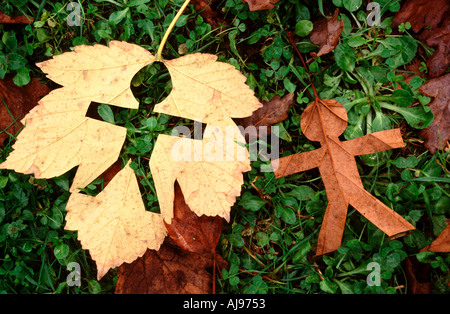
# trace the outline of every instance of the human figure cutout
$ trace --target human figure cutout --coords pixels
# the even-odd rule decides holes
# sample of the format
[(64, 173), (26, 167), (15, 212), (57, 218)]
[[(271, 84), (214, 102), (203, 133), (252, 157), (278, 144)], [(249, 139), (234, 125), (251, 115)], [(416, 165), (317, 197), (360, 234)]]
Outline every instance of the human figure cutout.
[(377, 132), (347, 141), (340, 141), (338, 137), (344, 132), (348, 124), (347, 114), (345, 108), (335, 100), (323, 100), (317, 99), (305, 109), (301, 117), (301, 128), (305, 136), (312, 141), (320, 141), (321, 147), (312, 151), (295, 154), (272, 161), (275, 177), (277, 178), (312, 169), (317, 167), (322, 177), (326, 191), (328, 203), (319, 234), (316, 255), (322, 255), (337, 250), (341, 244), (347, 213), (348, 205), (352, 205), (360, 213), (390, 237), (398, 237), (415, 228), (396, 212), (388, 207), (364, 189), (356, 164), (355, 156), (383, 151), (404, 146), (403, 140), (399, 129), (395, 129)]

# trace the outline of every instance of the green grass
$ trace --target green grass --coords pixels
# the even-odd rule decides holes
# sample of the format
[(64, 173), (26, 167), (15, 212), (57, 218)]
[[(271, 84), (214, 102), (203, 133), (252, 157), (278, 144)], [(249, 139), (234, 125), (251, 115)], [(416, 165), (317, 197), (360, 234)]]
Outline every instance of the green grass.
[[(422, 267), (429, 267), (429, 277), (434, 293), (449, 293), (449, 254), (417, 253), (443, 230), (450, 206), (448, 152), (437, 152), (434, 156), (425, 150), (418, 134), (432, 120), (426, 104), (431, 100), (419, 94), (418, 89), (425, 80), (415, 79), (407, 86), (402, 80), (403, 66), (416, 56), (423, 61), (432, 50), (411, 37), (404, 26), (395, 35), (390, 25), (393, 13), (399, 8), (398, 1), (381, 1), (383, 14), (381, 27), (366, 26), (366, 14), (362, 8), (351, 12), (345, 7), (340, 8), (345, 25), (338, 48), (326, 55), (310, 59), (309, 52), (318, 50), (306, 36), (300, 37), (297, 46), (306, 59), (320, 98), (335, 98), (346, 107), (350, 123), (342, 139), (351, 139), (374, 131), (400, 127), (406, 143), (405, 148), (357, 158), (358, 167), (365, 189), (410, 221), (417, 228), (411, 235), (391, 241), (355, 210), (349, 209), (342, 246), (338, 251), (323, 257), (313, 257), (327, 200), (323, 183), (318, 172), (313, 170), (278, 179), (272, 173), (259, 171), (262, 161), (253, 162), (251, 171), (246, 174), (241, 196), (232, 210), (231, 219), (219, 242), (219, 251), (231, 267), (218, 275), (217, 293), (406, 293), (409, 284), (404, 265), (405, 258), (417, 259)], [(187, 53), (200, 52), (216, 54), (220, 61), (232, 64), (248, 78), (247, 82), (260, 100), (269, 100), (275, 95), (283, 96), (290, 92), (295, 92), (296, 104), (290, 109), (289, 118), (281, 123), (280, 155), (287, 155), (317, 148), (317, 143), (309, 142), (301, 133), (299, 125), (301, 112), (314, 98), (308, 75), (286, 36), (288, 29), (305, 36), (305, 20), (314, 21), (329, 9), (332, 13), (339, 0), (324, 8), (322, 1), (281, 1), (274, 10), (253, 12), (240, 0), (223, 0), (214, 5), (222, 11), (229, 26), (214, 30), (190, 4), (170, 36), (163, 53), (164, 58), (171, 59)], [(97, 283), (95, 265), (76, 239), (76, 233), (63, 230), (66, 201), (73, 171), (54, 179), (42, 180), (0, 169), (0, 291), (8, 293), (113, 293), (116, 273), (112, 271)], [(79, 28), (67, 25), (67, 2), (60, 3), (38, 0), (21, 0), (13, 5), (11, 0), (0, 4), (0, 10), (6, 13), (27, 14), (35, 19), (32, 25), (0, 25), (0, 76), (13, 75), (19, 85), (27, 83), (28, 76), (41, 78), (54, 88), (35, 65), (80, 44), (106, 44), (111, 40), (123, 40), (143, 46), (155, 55), (165, 30), (184, 1), (79, 1), (83, 19)], [(143, 198), (149, 210), (159, 211), (147, 159), (159, 133), (169, 133), (175, 125), (193, 126), (193, 121), (152, 113), (153, 106), (167, 96), (171, 89), (169, 74), (162, 64), (156, 63), (141, 70), (132, 81), (133, 92), (140, 101), (140, 110), (127, 110), (94, 103), (91, 112), (110, 122), (127, 127), (127, 140), (121, 155), (123, 162), (133, 157), (132, 165), (139, 177)], [(82, 264), (82, 284), (80, 288), (67, 286), (67, 264), (72, 261)], [(380, 264), (382, 286), (368, 286), (366, 278), (370, 271), (365, 267), (374, 260)], [(97, 180), (85, 189), (93, 196), (101, 190), (102, 180)], [(9, 153), (13, 141), (9, 139), (0, 150), (2, 162)], [(416, 49), (424, 47), (423, 56)]]

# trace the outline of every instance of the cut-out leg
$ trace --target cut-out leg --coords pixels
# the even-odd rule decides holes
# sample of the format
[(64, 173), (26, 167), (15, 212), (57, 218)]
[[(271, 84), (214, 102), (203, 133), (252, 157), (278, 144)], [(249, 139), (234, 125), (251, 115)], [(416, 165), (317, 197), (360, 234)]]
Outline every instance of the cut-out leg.
[(342, 238), (345, 226), (346, 219), (347, 215), (348, 205), (343, 198), (332, 198), (328, 203), (322, 224), (319, 234), (317, 247), (316, 252), (316, 256), (322, 255), (337, 250), (341, 245)]
[(384, 204), (379, 200), (344, 176), (340, 174), (339, 178), (341, 182), (346, 181), (340, 186), (344, 187), (344, 192), (350, 204), (351, 205), (376, 226), (390, 237), (396, 237), (404, 235), (406, 232), (416, 229), (400, 215)]

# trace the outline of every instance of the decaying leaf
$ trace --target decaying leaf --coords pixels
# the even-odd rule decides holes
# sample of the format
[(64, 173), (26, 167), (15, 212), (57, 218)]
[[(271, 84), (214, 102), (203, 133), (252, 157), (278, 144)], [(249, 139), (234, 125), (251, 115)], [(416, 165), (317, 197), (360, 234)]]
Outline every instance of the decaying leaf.
[(249, 9), (251, 11), (267, 10), (272, 9), (276, 6), (274, 5), (280, 0), (244, 0), (242, 1), (248, 3)]
[(310, 35), (310, 40), (315, 44), (319, 45), (319, 52), (311, 52), (311, 56), (321, 56), (326, 54), (332, 51), (337, 46), (340, 35), (344, 28), (344, 23), (342, 19), (338, 20), (339, 9), (336, 8), (335, 12), (331, 18), (327, 18), (322, 16), (313, 23), (313, 29)]
[[(271, 126), (276, 123), (283, 121), (288, 118), (288, 112), (290, 108), (294, 103), (294, 93), (290, 93), (282, 97), (276, 95), (269, 101), (262, 101), (262, 107), (255, 111), (253, 113), (251, 116), (243, 119), (238, 119), (237, 123), (243, 127), (246, 128), (250, 126), (255, 126), (256, 128), (254, 130), (250, 129), (248, 131), (250, 138), (266, 138), (271, 131)], [(252, 134), (251, 131), (256, 131), (256, 134)], [(260, 127), (267, 127), (261, 129)]]
[(216, 0), (192, 0), (191, 3), (194, 4), (195, 8), (199, 13), (205, 19), (207, 23), (211, 25), (213, 29), (220, 28), (218, 27), (223, 26), (227, 27), (228, 23), (224, 20), (223, 16), (220, 14), (218, 10), (215, 10), (211, 7), (215, 1)]
[(148, 250), (145, 255), (131, 264), (125, 264), (119, 267), (117, 284), (115, 293), (121, 294), (130, 293), (209, 293), (214, 292), (214, 268), (225, 268), (227, 263), (221, 256), (216, 253), (216, 248), (223, 226), (223, 219), (219, 217), (199, 216), (192, 212), (185, 202), (184, 197), (178, 184), (175, 185), (174, 216), (171, 224), (165, 224), (170, 238), (167, 238), (158, 252)]
[(124, 263), (130, 263), (144, 254), (147, 249), (158, 250), (163, 242), (167, 232), (164, 226), (161, 215), (146, 211), (142, 199), (137, 180), (134, 171), (130, 168), (128, 163), (112, 180), (104, 190), (94, 197), (79, 193), (72, 193), (66, 207), (67, 212), (65, 230), (78, 230), (78, 236), (83, 248), (89, 250), (92, 259), (96, 261), (98, 279), (102, 278), (110, 268), (114, 268)]
[(25, 15), (15, 15), (9, 16), (4, 13), (0, 11), (0, 24), (30, 24), (33, 22), (33, 18), (29, 17), (28, 17)]
[(348, 120), (345, 108), (335, 100), (325, 100), (317, 99), (304, 110), (301, 119), (301, 128), (307, 139), (321, 142), (321, 147), (316, 150), (295, 154), (272, 161), (275, 177), (277, 178), (318, 167), (323, 180), (328, 198), (328, 204), (319, 234), (316, 255), (321, 255), (334, 251), (340, 247), (347, 214), (348, 205), (351, 205), (365, 217), (390, 237), (399, 236), (415, 228), (399, 215), (365, 190), (358, 172), (354, 156), (373, 153), (400, 147), (404, 145), (399, 129), (376, 132), (365, 136), (342, 142), (337, 138), (346, 130)]
[(433, 55), (428, 59), (427, 64), (429, 71), (429, 76), (432, 78), (442, 75), (446, 70), (450, 63), (450, 59), (449, 55), (450, 51), (449, 36), (450, 22), (447, 17), (450, 13), (450, 2), (446, 0), (436, 0), (431, 2), (426, 0), (408, 0), (402, 6), (395, 16), (392, 23), (393, 27), (396, 28), (402, 23), (410, 22), (411, 28), (416, 34), (419, 40), (423, 41), (426, 45), (437, 48)]
[(450, 138), (450, 74), (447, 74), (438, 78), (432, 79), (427, 82), (420, 87), (420, 92), (424, 95), (434, 98), (429, 105), (430, 108), (434, 115), (434, 119), (431, 125), (420, 132), (421, 136), (426, 139), (425, 143), (425, 147), (429, 149), (433, 154), (438, 150), (443, 150), (447, 142)]
[(204, 215), (200, 217), (193, 212), (186, 203), (184, 197), (178, 184), (175, 184), (174, 215), (171, 224), (165, 223), (169, 236), (173, 239), (176, 244), (183, 249), (190, 252), (202, 254), (215, 254), (216, 247), (224, 225), (224, 220), (218, 216), (209, 217)]
[(429, 71), (429, 77), (435, 78), (443, 74), (447, 69), (450, 64), (450, 20), (447, 20), (445, 24), (441, 27), (435, 29), (432, 33), (428, 35), (424, 41), (426, 45), (437, 48), (432, 55), (427, 61), (427, 67)]
[(449, 219), (445, 221), (448, 225), (446, 227), (441, 233), (432, 243), (421, 250), (421, 252), (427, 251), (430, 252), (450, 252), (450, 219)]
[(37, 105), (39, 100), (44, 96), (48, 94), (51, 90), (48, 86), (40, 82), (39, 78), (32, 78), (29, 84), (19, 87), (15, 85), (11, 76), (7, 76), (4, 80), (0, 80), (0, 126), (1, 130), (0, 137), (0, 147), (9, 134), (14, 135), (24, 126), (20, 121), (31, 109)]
[[(168, 238), (158, 251), (148, 250), (143, 257), (139, 258), (131, 264), (124, 264), (118, 268), (118, 278), (115, 291), (116, 294), (211, 294), (213, 291), (213, 277), (212, 272), (214, 265), (214, 261), (211, 257), (186, 251), (177, 246)], [(218, 256), (221, 263), (218, 263), (222, 269), (227, 263)]]

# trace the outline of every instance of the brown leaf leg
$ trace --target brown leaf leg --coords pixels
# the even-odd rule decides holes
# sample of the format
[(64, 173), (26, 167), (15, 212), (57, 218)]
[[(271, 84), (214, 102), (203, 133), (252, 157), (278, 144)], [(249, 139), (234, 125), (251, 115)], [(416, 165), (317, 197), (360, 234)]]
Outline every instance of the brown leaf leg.
[(348, 205), (343, 198), (335, 198), (328, 203), (320, 231), (317, 246), (316, 252), (316, 256), (323, 255), (329, 253), (338, 249), (341, 245), (342, 238), (345, 226), (345, 221), (346, 221)]
[(390, 237), (393, 238), (403, 236), (406, 232), (416, 229), (400, 215), (362, 188), (340, 173), (338, 173), (339, 182), (345, 182), (345, 184), (341, 184), (342, 187), (350, 204), (366, 218)]

